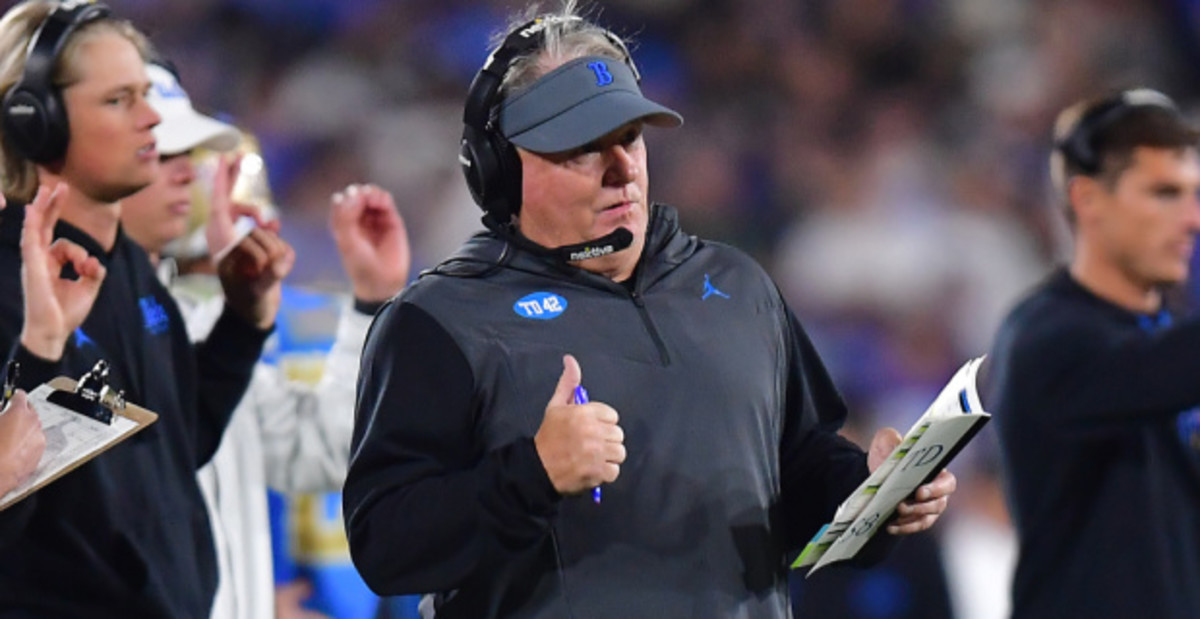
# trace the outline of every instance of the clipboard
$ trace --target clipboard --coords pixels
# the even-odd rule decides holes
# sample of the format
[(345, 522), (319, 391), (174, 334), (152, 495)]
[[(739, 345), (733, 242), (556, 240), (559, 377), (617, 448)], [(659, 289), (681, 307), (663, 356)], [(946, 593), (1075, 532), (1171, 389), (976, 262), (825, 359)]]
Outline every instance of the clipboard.
[(876, 533), (884, 527), (899, 503), (907, 498), (919, 486), (931, 482), (992, 417), (984, 409), (978, 393), (977, 377), (984, 362), (984, 356), (967, 361), (950, 380), (926, 411), (914, 424), (888, 457), (838, 508), (833, 520), (820, 528), (791, 566), (795, 569), (811, 567), (806, 577), (829, 564), (853, 558)]
[[(46, 448), (33, 473), (22, 483), (0, 498), (0, 511), (7, 508), (87, 462), (155, 422), (159, 418), (156, 413), (126, 401), (122, 392), (116, 392), (107, 384), (108, 364), (103, 359), (77, 381), (65, 376), (58, 376), (28, 393), (28, 402), (38, 414), (46, 437)], [(14, 380), (16, 368), (10, 367), (8, 374), (9, 382)]]

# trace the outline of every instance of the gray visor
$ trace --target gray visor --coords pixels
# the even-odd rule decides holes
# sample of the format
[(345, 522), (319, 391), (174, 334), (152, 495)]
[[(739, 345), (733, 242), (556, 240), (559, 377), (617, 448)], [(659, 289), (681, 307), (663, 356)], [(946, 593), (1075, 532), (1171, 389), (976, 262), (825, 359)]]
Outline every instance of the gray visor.
[(640, 119), (651, 125), (667, 127), (678, 127), (684, 121), (679, 114), (644, 97), (630, 68), (622, 61), (606, 57), (590, 56), (571, 60), (543, 76), (526, 90), (505, 101), (499, 111), (499, 124), (501, 132), (509, 141), (527, 150), (542, 153), (562, 152), (582, 146), (632, 121)]

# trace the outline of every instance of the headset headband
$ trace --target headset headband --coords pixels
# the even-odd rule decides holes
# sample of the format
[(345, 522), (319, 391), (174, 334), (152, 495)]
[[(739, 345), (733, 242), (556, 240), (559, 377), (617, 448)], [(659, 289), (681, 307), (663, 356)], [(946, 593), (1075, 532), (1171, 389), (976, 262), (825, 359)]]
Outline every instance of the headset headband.
[(1100, 102), (1084, 112), (1067, 135), (1056, 143), (1056, 148), (1072, 163), (1077, 166), (1085, 173), (1091, 175), (1099, 172), (1102, 162), (1096, 147), (1096, 137), (1136, 109), (1151, 107), (1159, 108), (1177, 114), (1180, 112), (1175, 104), (1167, 95), (1153, 89), (1141, 88), (1121, 92), (1107, 100)]
[(54, 64), (69, 39), (72, 32), (87, 23), (110, 15), (110, 10), (105, 5), (88, 1), (75, 1), (58, 4), (37, 29), (29, 42), (23, 73), (18, 85), (29, 88), (48, 90), (53, 87), (52, 78)]

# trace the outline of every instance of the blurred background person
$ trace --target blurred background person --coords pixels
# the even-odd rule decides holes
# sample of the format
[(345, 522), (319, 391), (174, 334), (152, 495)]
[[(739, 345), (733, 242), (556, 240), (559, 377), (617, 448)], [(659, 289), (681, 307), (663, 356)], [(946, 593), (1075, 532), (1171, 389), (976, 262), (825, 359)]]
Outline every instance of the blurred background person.
[(1019, 551), (1012, 591), (1013, 615), (1020, 617), (1200, 617), (1200, 446), (1200, 317), (1167, 304), (1167, 291), (1185, 284), (1200, 224), (1200, 129), (1181, 114), (1174, 102), (1160, 91), (1140, 88), (1090, 98), (1064, 109), (1053, 130), (1056, 146), (1050, 165), (1075, 244), (1071, 259), (1030, 292), (1004, 320), (990, 355), (990, 384), (983, 396), (995, 413)]
[[(214, 457), (198, 474), (213, 526), (220, 577), (212, 617), (250, 619), (275, 616), (275, 601), (266, 487), (283, 492), (338, 491), (345, 476), (353, 423), (354, 388), (363, 341), (375, 308), (400, 290), (408, 280), (408, 238), (390, 195), (373, 185), (351, 185), (331, 198), (329, 224), (353, 290), (353, 302), (345, 303), (334, 341), (316, 388), (304, 382), (286, 380), (279, 368), (261, 362)], [(145, 67), (152, 83), (147, 99), (163, 120), (154, 128), (160, 159), (159, 173), (153, 183), (123, 201), (122, 222), (125, 232), (145, 249), (155, 264), (161, 263), (194, 341), (205, 340), (224, 304), (215, 272), (215, 258), (238, 241), (238, 217), (253, 217), (257, 224), (276, 230), (280, 222), (246, 202), (269, 201), (269, 196), (235, 195), (235, 188), (256, 186), (253, 178), (238, 184), (243, 155), (219, 158), (204, 199), (207, 222), (185, 261), (162, 260), (164, 251), (186, 236), (196, 194), (195, 151), (231, 151), (243, 141), (236, 127), (196, 112), (169, 64), (152, 62)], [(184, 267), (177, 277), (170, 277), (172, 263)], [(260, 158), (254, 168), (262, 175)]]

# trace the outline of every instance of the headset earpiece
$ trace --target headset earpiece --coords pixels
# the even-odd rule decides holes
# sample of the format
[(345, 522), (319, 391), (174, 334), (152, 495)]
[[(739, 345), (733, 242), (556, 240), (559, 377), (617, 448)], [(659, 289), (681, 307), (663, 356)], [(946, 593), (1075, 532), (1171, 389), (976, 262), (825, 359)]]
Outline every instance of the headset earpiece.
[(520, 160), (515, 148), (496, 131), (482, 131), (469, 125), (464, 127), (464, 133), (461, 141), (459, 159), (470, 192), (475, 202), (489, 215), (499, 223), (506, 223), (515, 212), (509, 205), (519, 205), (521, 198)]
[(60, 4), (46, 18), (35, 32), (29, 43), (24, 70), (20, 79), (4, 96), (2, 118), (5, 140), (25, 157), (37, 163), (45, 164), (61, 158), (65, 153), (70, 134), (66, 110), (61, 98), (61, 92), (52, 82), (55, 63), (72, 33), (84, 24), (111, 15), (108, 7), (99, 3), (75, 1)]
[[(520, 163), (514, 147), (505, 140), (496, 126), (496, 99), (503, 77), (516, 53), (510, 46), (502, 45), (479, 72), (472, 82), (464, 109), (464, 131), (460, 146), (459, 160), (472, 197), (488, 216), (502, 224), (507, 223), (520, 203)], [(517, 202), (510, 201), (515, 192)]]

